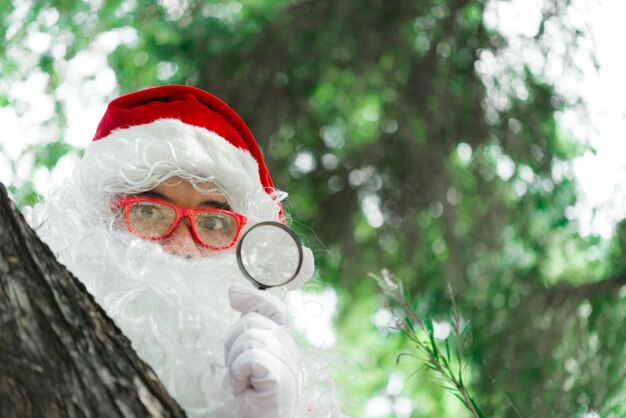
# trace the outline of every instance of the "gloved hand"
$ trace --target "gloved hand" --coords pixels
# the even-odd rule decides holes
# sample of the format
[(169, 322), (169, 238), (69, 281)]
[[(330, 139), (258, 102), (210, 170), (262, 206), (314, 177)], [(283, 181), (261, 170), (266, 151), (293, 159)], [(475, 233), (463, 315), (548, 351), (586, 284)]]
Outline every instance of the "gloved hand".
[(287, 320), (286, 305), (272, 294), (235, 283), (229, 290), (229, 296), (232, 308), (242, 313), (242, 317), (237, 321), (228, 333), (225, 344), (225, 361), (229, 370), (227, 378), (235, 395), (246, 394), (251, 403), (246, 410), (254, 412), (252, 416), (260, 418), (294, 418), (297, 399), (299, 380), (299, 371), (295, 343), (285, 327)]

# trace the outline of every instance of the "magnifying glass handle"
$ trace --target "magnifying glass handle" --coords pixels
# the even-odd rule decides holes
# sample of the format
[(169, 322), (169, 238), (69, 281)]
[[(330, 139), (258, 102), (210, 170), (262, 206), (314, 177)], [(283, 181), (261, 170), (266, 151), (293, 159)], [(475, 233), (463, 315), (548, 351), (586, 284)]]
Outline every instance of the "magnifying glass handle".
[(257, 289), (261, 290), (265, 290), (269, 288), (270, 286), (265, 285), (256, 281), (256, 280), (249, 278), (250, 281), (255, 285)]

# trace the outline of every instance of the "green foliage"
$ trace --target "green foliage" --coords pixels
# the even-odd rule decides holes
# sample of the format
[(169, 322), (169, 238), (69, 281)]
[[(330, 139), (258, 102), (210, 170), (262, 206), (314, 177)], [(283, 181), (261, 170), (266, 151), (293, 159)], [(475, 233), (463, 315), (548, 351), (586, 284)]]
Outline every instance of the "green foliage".
[(28, 206), (33, 205), (39, 201), (40, 197), (31, 181), (28, 181), (22, 184), (21, 184), (19, 188), (13, 185), (9, 185), (7, 189), (10, 194), (14, 198), (16, 202), (23, 206)]
[[(541, 76), (526, 68), (508, 67), (490, 91), (475, 66), (485, 50), (497, 55), (507, 41), (483, 24), (483, 1), (330, 1), (299, 0), (151, 2), (57, 0), (24, 5), (18, 22), (10, 21), (15, 6), (3, 4), (0, 28), (0, 106), (12, 106), (8, 85), (38, 71), (48, 74), (47, 92), (54, 97), (67, 61), (89, 47), (100, 34), (131, 27), (137, 39), (121, 44), (107, 56), (121, 93), (163, 83), (194, 84), (221, 97), (241, 114), (263, 147), (275, 183), (292, 196), (285, 204), (295, 228), (314, 249), (323, 279), (337, 288), (341, 298), (337, 319), (338, 345), (357, 370), (338, 373), (354, 416), (365, 416), (365, 403), (374, 396), (411, 398), (414, 417), (463, 416), (462, 405), (439, 384), (421, 374), (409, 379), (414, 367), (407, 356), (396, 366), (397, 355), (405, 351), (409, 340), (400, 333), (381, 331), (372, 320), (384, 303), (367, 275), (386, 266), (404, 281), (408, 293), (418, 295), (431, 318), (444, 317), (450, 311), (444, 284), (448, 282), (464, 297), (457, 303), (474, 331), (467, 348), (468, 375), (463, 377), (486, 416), (580, 416), (591, 409), (606, 417), (624, 416), (624, 316), (625, 228), (620, 224), (613, 241), (579, 234), (571, 209), (578, 199), (569, 161), (587, 149), (560, 126), (554, 114), (567, 104)], [(63, 143), (64, 108), (58, 104), (49, 127), (59, 126), (60, 136), (32, 149), (34, 170), (53, 167), (62, 155), (73, 150)], [(31, 178), (10, 188), (19, 205), (34, 203), (37, 194)], [(29, 50), (26, 40), (36, 30), (50, 36), (50, 48), (40, 53)], [(569, 1), (548, 0), (546, 23), (559, 21)], [(405, 378), (401, 394), (386, 391), (395, 372)], [(309, 170), (297, 165), (299, 155), (308, 155), (315, 163)], [(526, 97), (509, 92), (507, 83), (524, 87)], [(492, 94), (498, 93), (507, 105), (495, 106)], [(436, 352), (448, 361), (445, 346)], [(542, 33), (527, 42), (541, 42)]]
[(397, 359), (398, 364), (403, 355), (414, 357), (422, 357), (423, 365), (441, 377), (444, 383), (444, 388), (455, 396), (475, 418), (484, 418), (484, 415), (470, 394), (463, 380), (465, 372), (464, 357), (464, 337), (466, 326), (459, 313), (456, 304), (453, 289), (448, 285), (448, 292), (451, 302), (451, 326), (455, 340), (453, 348), (454, 356), (451, 356), (450, 341), (453, 337), (449, 335), (436, 336), (433, 319), (420, 313), (421, 309), (419, 299), (412, 296), (404, 290), (403, 284), (387, 270), (382, 270), (379, 276), (372, 275), (391, 305), (399, 307), (399, 312), (395, 314), (396, 328), (401, 331), (412, 344), (413, 353), (401, 354)]
[(72, 146), (62, 141), (55, 141), (37, 148), (35, 151), (34, 166), (37, 167), (45, 167), (49, 169), (53, 168), (61, 157), (75, 149)]

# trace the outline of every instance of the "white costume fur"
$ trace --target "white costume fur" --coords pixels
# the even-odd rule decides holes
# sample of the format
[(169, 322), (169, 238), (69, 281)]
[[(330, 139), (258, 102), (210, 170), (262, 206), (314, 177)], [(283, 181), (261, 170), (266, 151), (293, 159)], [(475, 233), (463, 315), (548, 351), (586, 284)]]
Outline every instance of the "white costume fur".
[[(171, 177), (178, 177), (195, 185), (208, 182), (216, 184), (227, 197), (232, 209), (249, 217), (248, 227), (264, 220), (278, 220), (279, 208), (277, 204), (285, 195), (279, 192), (269, 195), (261, 187), (256, 163), (250, 154), (233, 146), (215, 133), (170, 118), (148, 124), (115, 131), (107, 137), (91, 144), (78, 164), (71, 179), (52, 193), (45, 202), (23, 212), (42, 239), (50, 246), (57, 256), (86, 286), (89, 291), (130, 340), (138, 353), (155, 371), (170, 393), (192, 417), (239, 417), (246, 400), (234, 397), (221, 383), (226, 372), (223, 355), (224, 335), (240, 315), (230, 308), (227, 289), (235, 282), (247, 283), (237, 268), (233, 249), (216, 255), (188, 260), (165, 252), (158, 243), (142, 240), (129, 233), (115, 221), (109, 205), (117, 195), (147, 191)], [(334, 392), (333, 381), (323, 373), (319, 355), (300, 352), (303, 373), (297, 417), (342, 417)], [(313, 274), (313, 259), (311, 251), (305, 248), (305, 264), (294, 286), (298, 287)]]

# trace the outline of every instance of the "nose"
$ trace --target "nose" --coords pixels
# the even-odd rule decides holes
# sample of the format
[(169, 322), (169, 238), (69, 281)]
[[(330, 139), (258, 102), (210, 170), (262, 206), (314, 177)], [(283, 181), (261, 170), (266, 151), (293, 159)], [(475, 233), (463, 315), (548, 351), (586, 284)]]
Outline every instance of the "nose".
[(203, 253), (202, 248), (200, 248), (200, 244), (195, 241), (190, 226), (182, 219), (169, 237), (161, 242), (162, 248), (166, 251), (172, 254), (188, 257), (194, 257), (201, 256)]

